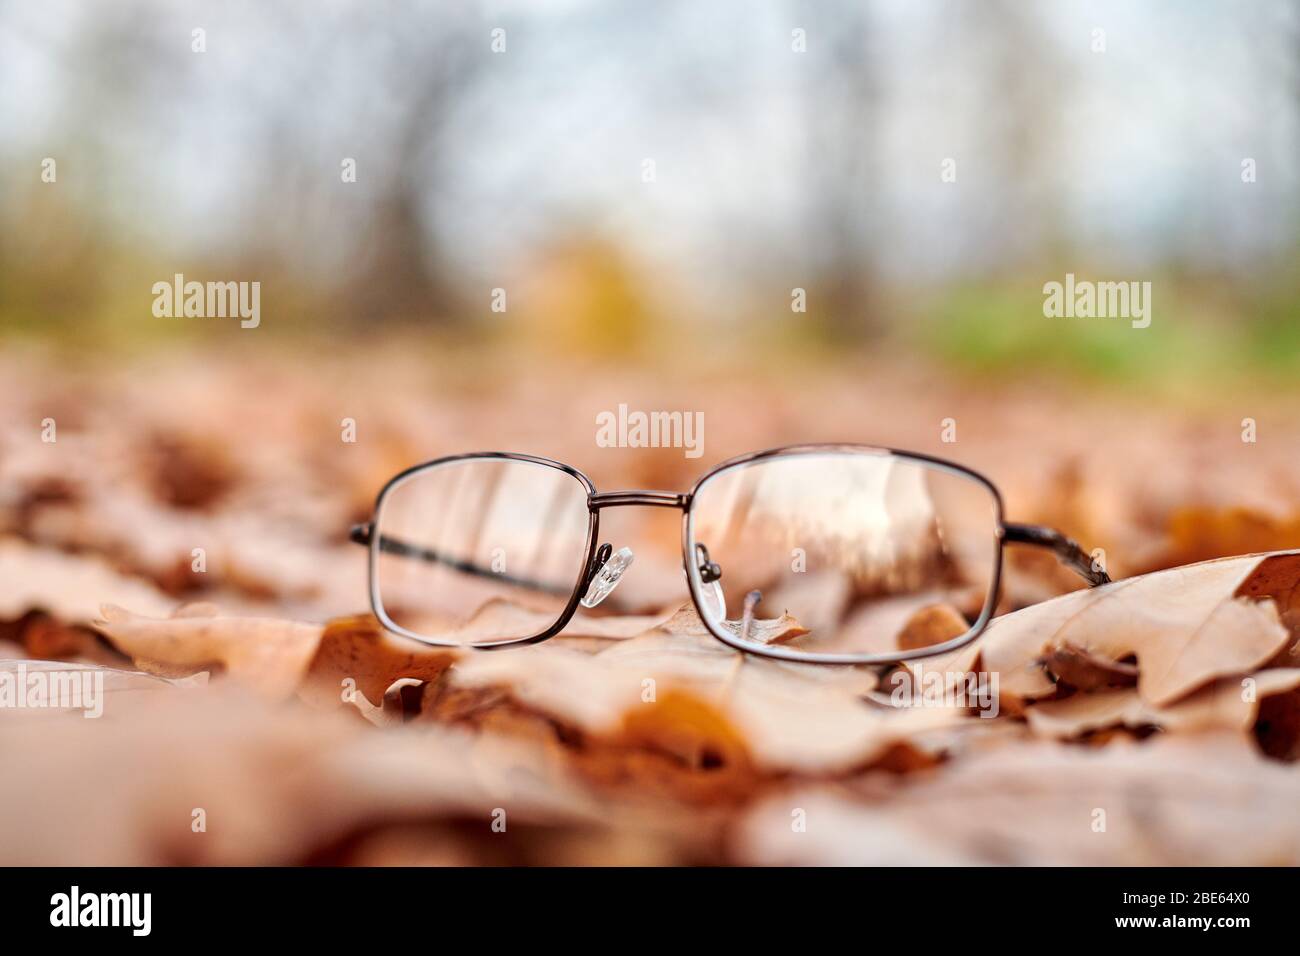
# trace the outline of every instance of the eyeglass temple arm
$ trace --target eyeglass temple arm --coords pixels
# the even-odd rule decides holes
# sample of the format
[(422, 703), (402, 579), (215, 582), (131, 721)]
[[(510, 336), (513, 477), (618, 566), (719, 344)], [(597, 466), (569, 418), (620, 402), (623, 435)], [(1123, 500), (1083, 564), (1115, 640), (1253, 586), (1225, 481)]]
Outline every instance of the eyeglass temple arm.
[[(548, 584), (536, 580), (513, 575), (439, 553), (435, 550), (415, 545), (387, 535), (380, 535), (379, 548), (381, 552), (431, 563), (442, 564), (467, 574), (488, 578), (533, 590), (560, 596), (569, 596), (571, 589)], [(359, 544), (370, 545), (374, 528), (369, 522), (351, 526), (348, 539)]]
[(1110, 583), (1111, 580), (1105, 570), (1097, 567), (1092, 558), (1077, 542), (1057, 530), (1043, 526), (1014, 523), (1004, 523), (1004, 541), (1051, 549), (1061, 562), (1077, 573), (1094, 586)]

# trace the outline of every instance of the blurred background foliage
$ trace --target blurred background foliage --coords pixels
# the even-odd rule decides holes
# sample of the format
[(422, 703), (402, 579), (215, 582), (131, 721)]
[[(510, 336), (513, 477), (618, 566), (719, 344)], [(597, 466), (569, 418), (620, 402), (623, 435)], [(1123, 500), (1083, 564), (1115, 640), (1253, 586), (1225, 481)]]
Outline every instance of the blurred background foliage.
[[(44, 341), (69, 349), (147, 349), (159, 344), (222, 344), (248, 336), (288, 343), (411, 338), (435, 353), (486, 360), (509, 350), (632, 362), (813, 363), (897, 354), (928, 357), (966, 375), (1066, 376), (1120, 383), (1292, 385), (1300, 372), (1300, 14), (1293, 3), (1038, 2), (600, 3), (185, 3), (0, 2), (0, 331), (7, 342)], [(179, 272), (189, 278), (262, 282), (262, 328), (247, 333), (228, 320), (155, 319), (150, 286)], [(1042, 285), (1072, 272), (1082, 279), (1152, 281), (1152, 327), (1134, 331), (1125, 320), (1044, 318)], [(807, 312), (791, 310), (792, 289), (806, 289)], [(44, 158), (57, 160), (57, 182), (41, 181)], [(1254, 159), (1258, 181), (1242, 182), (1243, 158)], [(343, 182), (341, 163), (356, 160), (356, 182)], [(205, 30), (206, 53), (193, 52), (193, 29)], [(940, 179), (945, 159), (955, 159), (956, 182)], [(506, 312), (492, 310), (494, 289), (506, 290)], [(504, 29), (505, 52), (491, 49), (495, 28)]]

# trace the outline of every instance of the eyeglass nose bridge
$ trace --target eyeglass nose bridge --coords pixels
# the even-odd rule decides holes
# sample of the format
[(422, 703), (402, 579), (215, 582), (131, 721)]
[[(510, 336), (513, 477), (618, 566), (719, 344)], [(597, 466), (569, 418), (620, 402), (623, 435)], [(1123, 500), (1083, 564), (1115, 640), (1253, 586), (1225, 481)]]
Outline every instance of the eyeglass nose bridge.
[(690, 496), (684, 493), (648, 490), (625, 490), (627, 491), (592, 492), (588, 498), (588, 505), (593, 511), (608, 507), (631, 506), (667, 507), (684, 510), (689, 506)]

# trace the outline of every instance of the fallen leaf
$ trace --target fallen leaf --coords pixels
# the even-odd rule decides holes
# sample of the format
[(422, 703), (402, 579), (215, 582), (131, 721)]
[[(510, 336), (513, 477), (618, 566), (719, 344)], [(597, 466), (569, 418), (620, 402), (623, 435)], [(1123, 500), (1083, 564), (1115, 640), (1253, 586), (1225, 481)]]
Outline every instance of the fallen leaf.
[(911, 650), (941, 643), (959, 636), (969, 630), (970, 626), (962, 615), (948, 604), (935, 604), (921, 608), (910, 616), (897, 636), (897, 647), (902, 650)]
[[(1148, 703), (1132, 687), (1076, 695), (1062, 700), (1042, 702), (1028, 708), (1026, 714), (1030, 727), (1039, 734), (1065, 739), (1119, 725), (1134, 728), (1151, 726), (1180, 732), (1199, 732), (1210, 730), (1248, 731), (1256, 724), (1264, 699), (1288, 693), (1300, 686), (1300, 669), (1276, 669), (1262, 671), (1248, 678), (1225, 678), (1200, 689), (1184, 698), (1162, 708)], [(1249, 681), (1251, 694), (1245, 693)]]
[(32, 546), (13, 538), (0, 538), (0, 579), (5, 585), (0, 591), (0, 620), (13, 620), (33, 610), (42, 610), (69, 624), (92, 622), (98, 615), (100, 604), (106, 602), (118, 603), (142, 609), (143, 613), (160, 616), (169, 613), (175, 602), (144, 582), (118, 574), (101, 558), (78, 555)]
[(65, 622), (42, 612), (33, 611), (13, 623), (13, 632), (21, 639), (25, 657), (38, 659), (71, 660), (122, 668), (130, 664), (130, 658), (118, 652), (91, 628)]
[[(752, 618), (749, 623), (748, 636), (751, 641), (761, 644), (784, 644), (809, 633), (809, 629), (804, 627), (787, 611), (778, 618)], [(705, 626), (693, 604), (689, 603), (680, 606), (663, 620), (655, 622), (654, 627), (660, 627), (669, 632), (709, 637), (723, 647)], [(729, 621), (726, 626), (739, 636), (742, 623)]]
[(382, 701), (387, 690), (399, 679), (407, 678), (418, 681), (433, 681), (465, 651), (459, 648), (436, 647), (387, 633), (370, 614), (332, 620), (325, 626), (301, 681), (300, 696), (317, 705), (338, 705), (347, 691), (360, 692), (372, 706)]
[(1059, 683), (1081, 690), (1088, 691), (1109, 687), (1131, 686), (1137, 683), (1139, 668), (1133, 664), (1113, 661), (1067, 642), (1061, 646), (1050, 649), (1042, 660), (1042, 666), (1057, 678)]
[(1293, 553), (1223, 559), (1132, 578), (1072, 594), (996, 619), (978, 641), (983, 668), (999, 672), (1001, 693), (1014, 698), (1033, 699), (1053, 694), (1055, 688), (1042, 663), (1046, 656), (1068, 644), (1115, 663), (1135, 655), (1139, 670), (1138, 691), (1147, 702), (1159, 705), (1174, 701), (1217, 677), (1251, 672), (1277, 654), (1288, 641), (1288, 630), (1281, 622), (1273, 594), (1289, 594), (1295, 585)]
[(110, 605), (104, 605), (97, 625), (119, 649), (132, 657), (143, 671), (160, 667), (168, 674), (195, 672), (222, 666), (231, 679), (273, 700), (289, 696), (299, 686), (320, 644), (322, 626), (283, 620), (205, 616), (150, 618)]
[[(493, 597), (486, 601), (471, 615), (462, 621), (444, 620), (428, 620), (418, 632), (467, 646), (543, 632), (553, 625), (558, 615), (556, 611), (531, 608), (505, 598)], [(574, 646), (579, 642), (592, 638), (600, 647), (602, 642), (630, 638), (666, 622), (679, 612), (679, 606), (675, 606), (655, 614), (598, 616), (580, 611), (573, 616), (559, 635)]]

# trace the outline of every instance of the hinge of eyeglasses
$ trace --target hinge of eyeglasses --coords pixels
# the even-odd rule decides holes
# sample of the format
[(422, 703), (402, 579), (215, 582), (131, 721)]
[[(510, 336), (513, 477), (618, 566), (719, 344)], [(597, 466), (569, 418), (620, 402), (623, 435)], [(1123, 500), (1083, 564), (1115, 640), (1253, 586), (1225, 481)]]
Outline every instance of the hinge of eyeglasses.
[(352, 526), (349, 531), (349, 538), (351, 541), (359, 544), (368, 545), (371, 539), (372, 527), (371, 523), (360, 523)]

